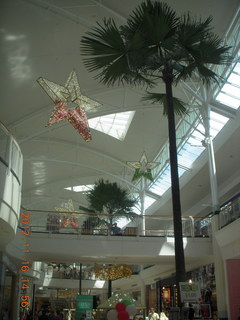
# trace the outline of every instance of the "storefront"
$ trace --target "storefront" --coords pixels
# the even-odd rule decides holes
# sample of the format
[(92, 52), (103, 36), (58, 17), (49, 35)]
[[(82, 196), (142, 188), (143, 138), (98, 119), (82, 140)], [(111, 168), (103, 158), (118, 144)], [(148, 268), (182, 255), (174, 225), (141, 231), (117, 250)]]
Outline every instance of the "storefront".
[[(195, 314), (196, 318), (203, 316), (207, 319), (212, 317), (217, 314), (216, 284), (215, 281), (214, 264), (210, 264), (191, 271), (186, 274), (186, 281), (190, 283), (197, 283), (200, 288), (200, 298), (196, 301), (190, 301), (194, 304)], [(160, 280), (155, 284), (155, 290), (149, 290), (149, 299), (150, 305), (156, 307), (157, 312), (165, 311), (169, 312), (170, 309), (176, 307), (178, 304), (178, 300), (179, 298), (177, 294), (175, 277), (171, 277), (166, 279)], [(185, 304), (188, 306), (188, 303)]]

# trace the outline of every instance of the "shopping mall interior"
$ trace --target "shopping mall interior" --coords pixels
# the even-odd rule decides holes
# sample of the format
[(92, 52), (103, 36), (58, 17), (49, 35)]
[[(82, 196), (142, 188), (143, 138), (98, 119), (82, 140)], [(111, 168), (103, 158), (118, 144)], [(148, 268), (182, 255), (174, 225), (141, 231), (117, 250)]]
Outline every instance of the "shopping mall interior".
[[(154, 104), (143, 99), (146, 87), (123, 84), (108, 86), (96, 79), (94, 72), (89, 72), (84, 62), (81, 43), (83, 37), (106, 18), (113, 18), (117, 26), (124, 25), (131, 12), (143, 1), (137, 0), (0, 0), (0, 33), (1, 37), (0, 64), (1, 68), (0, 155), (0, 319), (21, 320), (26, 312), (38, 312), (42, 307), (72, 313), (72, 319), (77, 319), (78, 296), (92, 297), (93, 314), (90, 318), (115, 320), (105, 314), (120, 301), (131, 301), (130, 306), (136, 306), (138, 319), (146, 317), (150, 306), (159, 312), (165, 311), (172, 320), (180, 299), (176, 282), (175, 235), (173, 218), (168, 130), (168, 121), (159, 102)], [(185, 283), (196, 284), (198, 297), (189, 301), (195, 304), (195, 318), (237, 320), (240, 315), (239, 293), (240, 289), (240, 166), (240, 120), (240, 64), (239, 60), (240, 40), (240, 8), (238, 0), (165, 0), (180, 15), (188, 11), (193, 17), (205, 19), (211, 14), (213, 31), (230, 47), (231, 63), (211, 69), (221, 77), (221, 81), (208, 87), (196, 76), (173, 85), (173, 95), (185, 102), (188, 113), (182, 116), (176, 115), (176, 137), (182, 218), (182, 230), (185, 264)], [(114, 218), (115, 228), (106, 206), (101, 212), (90, 210), (88, 195), (100, 181), (123, 188), (129, 197), (134, 200), (133, 217), (118, 212)], [(55, 88), (70, 91), (73, 83), (85, 107), (84, 118), (88, 128), (87, 137), (72, 120), (54, 122), (54, 100), (50, 93)], [(77, 109), (75, 103), (66, 99), (70, 112)], [(157, 92), (165, 92), (164, 82), (160, 81), (157, 86)]]

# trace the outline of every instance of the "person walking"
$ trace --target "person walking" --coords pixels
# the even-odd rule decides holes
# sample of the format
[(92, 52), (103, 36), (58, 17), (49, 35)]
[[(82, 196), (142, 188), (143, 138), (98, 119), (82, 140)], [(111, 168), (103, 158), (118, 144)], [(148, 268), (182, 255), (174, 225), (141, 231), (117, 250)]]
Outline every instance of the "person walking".
[(188, 318), (189, 320), (193, 320), (194, 318), (194, 309), (192, 304), (190, 302), (189, 307), (188, 314)]
[(154, 308), (153, 307), (151, 308), (150, 309), (148, 316), (149, 320), (159, 320), (159, 316), (158, 313), (156, 313)]

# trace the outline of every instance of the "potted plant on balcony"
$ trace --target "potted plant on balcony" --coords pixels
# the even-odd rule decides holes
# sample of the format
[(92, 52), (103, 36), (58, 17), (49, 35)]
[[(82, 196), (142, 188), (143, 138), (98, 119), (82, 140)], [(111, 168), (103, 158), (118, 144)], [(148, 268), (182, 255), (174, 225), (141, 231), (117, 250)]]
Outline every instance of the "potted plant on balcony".
[[(87, 199), (90, 207), (86, 208), (80, 207), (80, 209), (84, 209), (89, 212), (96, 213), (95, 215), (91, 216), (84, 222), (83, 229), (95, 228), (97, 227), (106, 226), (109, 232), (111, 233), (113, 225), (118, 222), (120, 218), (124, 217), (129, 220), (133, 220), (135, 216), (133, 209), (137, 201), (136, 199), (132, 199), (126, 190), (120, 186), (115, 182), (110, 182), (107, 180), (99, 179), (95, 184), (92, 190), (87, 193)], [(97, 214), (103, 213), (107, 215), (96, 215)]]

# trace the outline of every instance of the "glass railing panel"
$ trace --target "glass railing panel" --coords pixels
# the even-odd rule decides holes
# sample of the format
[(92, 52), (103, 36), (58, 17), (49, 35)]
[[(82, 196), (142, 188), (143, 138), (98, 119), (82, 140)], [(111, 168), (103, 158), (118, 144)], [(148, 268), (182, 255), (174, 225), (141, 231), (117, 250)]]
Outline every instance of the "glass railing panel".
[(194, 221), (194, 237), (207, 237), (211, 236), (211, 218), (195, 218)]
[(220, 210), (220, 228), (222, 228), (227, 225), (239, 218), (240, 218), (240, 195), (231, 200), (222, 206)]
[[(122, 216), (113, 216), (102, 214), (98, 215), (94, 214), (76, 213), (72, 214), (39, 212), (31, 212), (31, 233), (64, 234), (102, 236), (136, 236), (159, 237), (174, 237), (173, 218), (168, 216), (148, 215), (145, 216), (139, 215), (134, 216), (126, 225), (122, 226), (118, 222)], [(200, 237), (206, 237), (210, 235), (210, 218), (203, 218), (183, 217), (182, 221), (183, 229), (183, 237), (190, 237), (195, 236)]]

